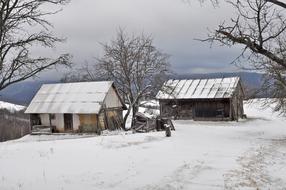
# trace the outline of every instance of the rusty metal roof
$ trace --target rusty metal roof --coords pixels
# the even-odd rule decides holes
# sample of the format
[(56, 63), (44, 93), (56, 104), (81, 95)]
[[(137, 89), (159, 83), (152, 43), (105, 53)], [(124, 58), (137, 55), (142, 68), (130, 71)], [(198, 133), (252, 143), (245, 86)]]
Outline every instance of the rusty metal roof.
[(25, 113), (81, 113), (85, 114), (92, 113), (98, 114), (104, 101), (107, 94), (113, 83), (112, 81), (102, 81), (100, 82), (87, 82), (71, 83), (49, 84), (44, 84), (37, 93), (31, 102), (27, 109)]
[(156, 97), (158, 99), (212, 99), (231, 98), (236, 88), (239, 83), (240, 77), (230, 77), (228, 78), (205, 79), (183, 80), (169, 80), (164, 83), (161, 89), (158, 93)]

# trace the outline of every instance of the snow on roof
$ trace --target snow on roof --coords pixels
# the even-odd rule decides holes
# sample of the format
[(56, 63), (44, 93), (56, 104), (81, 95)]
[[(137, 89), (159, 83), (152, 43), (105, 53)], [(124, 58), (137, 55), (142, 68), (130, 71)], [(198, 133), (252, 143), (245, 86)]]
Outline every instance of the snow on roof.
[(240, 79), (239, 77), (230, 77), (228, 78), (205, 79), (185, 80), (169, 80), (164, 83), (161, 89), (158, 93), (156, 97), (158, 99), (209, 99), (226, 98), (231, 98), (238, 84)]
[(44, 84), (37, 93), (31, 102), (27, 109), (25, 113), (80, 113), (84, 114), (95, 113), (95, 114), (99, 113), (102, 104), (107, 94), (113, 83), (112, 81), (102, 81), (98, 82), (87, 82), (71, 83), (49, 84)]

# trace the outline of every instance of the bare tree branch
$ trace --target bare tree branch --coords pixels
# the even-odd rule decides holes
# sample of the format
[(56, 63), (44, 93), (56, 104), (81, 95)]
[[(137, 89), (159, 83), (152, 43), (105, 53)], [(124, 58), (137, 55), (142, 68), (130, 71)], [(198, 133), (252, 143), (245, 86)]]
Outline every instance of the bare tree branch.
[[(48, 48), (52, 48), (55, 47), (56, 43), (63, 42), (64, 40), (53, 35), (50, 31), (52, 24), (45, 19), (45, 16), (55, 14), (60, 10), (44, 12), (42, 8), (44, 4), (63, 5), (69, 2), (67, 0), (1, 0), (0, 3), (0, 91), (10, 85), (20, 81), (25, 80), (36, 75), (42, 71), (57, 65), (63, 65), (67, 66), (70, 65), (70, 55), (66, 54), (62, 55), (55, 59), (40, 57), (33, 57), (31, 54), (30, 48), (37, 45)], [(34, 27), (40, 28), (40, 32), (31, 32)]]
[(266, 0), (264, 1), (269, 2), (277, 5), (281, 7), (286, 9), (286, 3), (285, 3), (281, 1), (275, 0)]
[[(218, 29), (214, 32), (209, 34), (209, 38), (202, 41), (217, 42), (223, 45), (231, 46), (239, 44), (242, 48), (242, 53), (236, 61), (245, 68), (248, 65), (254, 69), (264, 73), (265, 77), (264, 86), (257, 92), (266, 91), (273, 99), (273, 101), (277, 103), (275, 111), (279, 111), (282, 113), (286, 113), (286, 107), (285, 103), (286, 93), (286, 27), (286, 19), (284, 3), (280, 1), (270, 0), (234, 0), (228, 2), (234, 7), (238, 14), (236, 18), (231, 20), (228, 24), (224, 23), (218, 26)], [(247, 60), (243, 59), (247, 56)], [(274, 6), (274, 4), (278, 5), (280, 6)]]

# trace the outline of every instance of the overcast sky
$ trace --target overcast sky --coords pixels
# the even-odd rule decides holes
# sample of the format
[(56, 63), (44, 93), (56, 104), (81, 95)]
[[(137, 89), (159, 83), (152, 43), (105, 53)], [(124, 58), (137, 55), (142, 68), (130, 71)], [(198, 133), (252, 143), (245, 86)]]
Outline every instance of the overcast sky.
[[(233, 9), (228, 4), (220, 4), (220, 7), (215, 8), (209, 3), (200, 4), (195, 0), (191, 0), (190, 5), (182, 0), (71, 0), (71, 3), (64, 7), (63, 11), (48, 19), (54, 24), (54, 31), (57, 35), (67, 38), (67, 42), (59, 46), (52, 52), (59, 53), (67, 52), (73, 55), (73, 61), (78, 65), (82, 64), (87, 61), (93, 63), (95, 57), (102, 55), (102, 49), (100, 43), (108, 42), (116, 36), (116, 32), (120, 26), (127, 32), (132, 34), (141, 33), (149, 34), (153, 36), (155, 45), (162, 51), (171, 55), (170, 62), (174, 71), (178, 73), (196, 73), (223, 72), (238, 71), (235, 67), (230, 65), (230, 62), (239, 55), (239, 49), (235, 48), (228, 48), (215, 45), (211, 48), (209, 43), (204, 43), (194, 40), (197, 38), (207, 38), (208, 29), (215, 29), (217, 25), (225, 20), (229, 20), (233, 13)], [(61, 75), (54, 72), (49, 72), (42, 75), (42, 79), (61, 77)], [(37, 54), (48, 54), (47, 50), (38, 49)]]

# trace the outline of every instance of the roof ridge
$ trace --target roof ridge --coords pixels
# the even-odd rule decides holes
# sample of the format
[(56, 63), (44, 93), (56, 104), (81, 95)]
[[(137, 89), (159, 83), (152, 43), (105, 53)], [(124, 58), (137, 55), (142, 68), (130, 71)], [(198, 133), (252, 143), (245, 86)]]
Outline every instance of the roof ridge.
[(110, 82), (111, 84), (115, 82), (113, 81), (83, 81), (81, 82), (70, 82), (64, 83), (66, 82), (54, 83), (50, 83), (42, 84), (42, 86), (47, 85), (61, 85), (76, 84), (80, 84), (95, 83), (104, 83), (102, 82), (109, 83)]

